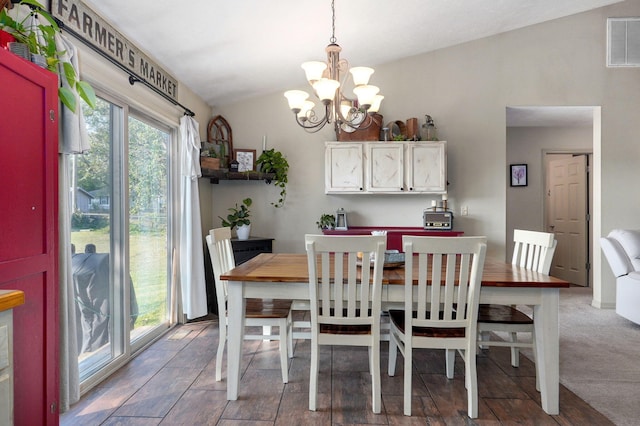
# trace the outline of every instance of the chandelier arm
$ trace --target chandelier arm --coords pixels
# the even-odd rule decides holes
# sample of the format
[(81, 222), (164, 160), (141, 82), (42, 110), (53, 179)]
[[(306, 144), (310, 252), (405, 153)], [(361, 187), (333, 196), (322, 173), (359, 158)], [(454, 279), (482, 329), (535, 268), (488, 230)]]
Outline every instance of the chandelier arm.
[(305, 120), (301, 120), (296, 113), (295, 115), (297, 124), (301, 127), (310, 132), (315, 132), (321, 129), (326, 124), (331, 122), (330, 115), (329, 106), (325, 104), (325, 113), (322, 118), (318, 119), (314, 111), (313, 110), (309, 111), (309, 115), (307, 116)]

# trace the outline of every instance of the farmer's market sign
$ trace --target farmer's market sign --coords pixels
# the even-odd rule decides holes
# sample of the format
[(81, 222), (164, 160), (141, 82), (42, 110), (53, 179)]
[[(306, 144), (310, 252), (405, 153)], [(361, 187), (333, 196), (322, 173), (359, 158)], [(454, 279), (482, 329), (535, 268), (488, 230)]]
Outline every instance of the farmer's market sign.
[(51, 0), (51, 13), (63, 23), (65, 29), (76, 35), (86, 43), (92, 46), (138, 78), (148, 83), (162, 93), (177, 101), (178, 97), (178, 84), (176, 79), (155, 63), (101, 17), (79, 0)]

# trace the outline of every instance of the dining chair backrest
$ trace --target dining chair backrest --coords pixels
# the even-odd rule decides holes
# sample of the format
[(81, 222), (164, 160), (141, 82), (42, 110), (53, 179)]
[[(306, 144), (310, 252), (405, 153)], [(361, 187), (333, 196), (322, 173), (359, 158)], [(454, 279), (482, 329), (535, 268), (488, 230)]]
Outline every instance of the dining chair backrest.
[(210, 254), (215, 283), (218, 306), (218, 312), (226, 312), (226, 304), (228, 292), (227, 289), (227, 281), (220, 280), (221, 275), (235, 267), (235, 259), (231, 242), (231, 229), (227, 227), (212, 229), (206, 239)]
[(514, 231), (514, 247), (512, 259), (512, 264), (542, 273), (548, 275), (550, 270), (553, 257), (557, 243), (553, 233), (516, 229)]
[[(403, 236), (403, 243), (405, 254), (405, 328), (408, 333), (415, 327), (443, 329), (465, 329), (464, 339), (475, 337), (480, 288), (486, 250), (486, 237), (431, 237)], [(418, 261), (417, 277), (414, 273), (413, 263)], [(443, 339), (450, 340), (450, 336)], [(445, 347), (450, 344), (445, 342)]]
[[(341, 236), (305, 235), (305, 243), (307, 252), (310, 289), (310, 301), (312, 316), (312, 335), (318, 324), (342, 325), (347, 326), (355, 324), (369, 323), (379, 331), (379, 324), (384, 256), (386, 247), (386, 236)], [(368, 282), (372, 285), (360, 285)], [(317, 322), (313, 321), (316, 316)]]

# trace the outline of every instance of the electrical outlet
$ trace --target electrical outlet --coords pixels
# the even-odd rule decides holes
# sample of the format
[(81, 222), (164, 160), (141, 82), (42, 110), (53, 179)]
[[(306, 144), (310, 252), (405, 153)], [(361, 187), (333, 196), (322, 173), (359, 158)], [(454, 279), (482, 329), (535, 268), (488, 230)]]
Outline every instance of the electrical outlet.
[(469, 212), (468, 211), (468, 206), (462, 206), (461, 209), (461, 216), (468, 216)]

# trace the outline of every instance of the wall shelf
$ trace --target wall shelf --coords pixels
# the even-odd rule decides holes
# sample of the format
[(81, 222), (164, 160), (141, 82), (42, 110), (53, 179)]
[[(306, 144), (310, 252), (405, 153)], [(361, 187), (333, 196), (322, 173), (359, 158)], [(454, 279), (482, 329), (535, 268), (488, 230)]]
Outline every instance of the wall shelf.
[(270, 182), (275, 177), (275, 173), (264, 173), (255, 171), (243, 172), (231, 172), (227, 170), (213, 170), (202, 168), (202, 178), (210, 178), (210, 183), (214, 184), (218, 184), (220, 180), (263, 180)]

